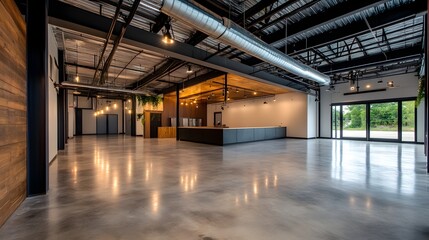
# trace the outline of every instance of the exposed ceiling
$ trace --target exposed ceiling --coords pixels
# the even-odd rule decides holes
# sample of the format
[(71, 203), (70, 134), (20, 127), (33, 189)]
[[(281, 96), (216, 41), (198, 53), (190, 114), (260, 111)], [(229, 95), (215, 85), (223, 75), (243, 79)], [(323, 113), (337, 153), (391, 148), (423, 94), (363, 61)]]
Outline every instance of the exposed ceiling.
[[(135, 2), (131, 0), (52, 0), (50, 4), (49, 15), (59, 47), (65, 50), (66, 71), (69, 81), (74, 81), (77, 74), (81, 83), (124, 89), (145, 90), (156, 93), (167, 93), (173, 91), (177, 84), (187, 87), (196, 84), (202, 90), (206, 84), (200, 83), (217, 77), (222, 78), (225, 72), (257, 81), (271, 82), (288, 90), (306, 91), (320, 88), (317, 83), (299, 77), (249, 55), (208, 36), (176, 19), (171, 19), (160, 11), (162, 0), (153, 0), (141, 1), (111, 61), (106, 81), (101, 84), (94, 82), (94, 75), (109, 28), (118, 12), (118, 21), (109, 40), (100, 67), (105, 64), (120, 30), (129, 16)], [(422, 61), (424, 29), (425, 23), (423, 15), (427, 7), (426, 1), (418, 0), (251, 0), (240, 1), (219, 0), (194, 0), (189, 2), (213, 15), (228, 18), (267, 43), (292, 57), (296, 60), (330, 76), (334, 83), (347, 80), (353, 70), (359, 72), (360, 78), (372, 78), (418, 71)], [(160, 42), (166, 24), (170, 24), (175, 42), (171, 47)], [(248, 79), (236, 83), (238, 88), (251, 89)], [(274, 89), (266, 94), (274, 94)], [(122, 3), (119, 12), (116, 8)], [(192, 73), (187, 71), (190, 65)]]

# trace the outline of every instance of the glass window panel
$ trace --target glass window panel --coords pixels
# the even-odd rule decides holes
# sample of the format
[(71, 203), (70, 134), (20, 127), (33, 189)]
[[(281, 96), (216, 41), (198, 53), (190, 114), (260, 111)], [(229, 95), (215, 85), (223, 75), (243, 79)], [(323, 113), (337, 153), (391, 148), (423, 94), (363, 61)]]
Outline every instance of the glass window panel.
[(355, 104), (353, 105), (343, 105), (343, 138), (366, 138), (366, 104)]
[(415, 101), (403, 101), (402, 104), (402, 141), (406, 141), (413, 142), (415, 141)]
[(378, 103), (370, 104), (370, 138), (383, 139), (398, 139), (398, 102), (388, 102), (386, 103)]

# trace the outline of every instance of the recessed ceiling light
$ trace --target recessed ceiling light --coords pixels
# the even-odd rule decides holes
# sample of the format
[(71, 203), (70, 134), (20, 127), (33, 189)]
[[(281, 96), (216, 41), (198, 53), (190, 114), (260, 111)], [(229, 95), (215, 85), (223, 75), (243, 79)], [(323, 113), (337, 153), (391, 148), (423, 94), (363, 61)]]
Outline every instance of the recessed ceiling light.
[(78, 95), (80, 95), (82, 93), (78, 91), (74, 91), (73, 94)]
[(366, 88), (370, 88), (371, 86), (372, 85), (368, 84), (367, 83)]

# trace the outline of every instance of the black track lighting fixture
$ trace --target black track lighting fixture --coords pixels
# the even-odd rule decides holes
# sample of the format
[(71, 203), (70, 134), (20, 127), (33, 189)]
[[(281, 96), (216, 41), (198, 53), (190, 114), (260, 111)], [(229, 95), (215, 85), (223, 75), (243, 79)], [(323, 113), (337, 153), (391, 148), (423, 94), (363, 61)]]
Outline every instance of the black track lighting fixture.
[(174, 39), (172, 34), (170, 33), (170, 29), (172, 33), (173, 32), (172, 27), (170, 23), (170, 21), (168, 21), (165, 25), (165, 31), (163, 33), (163, 37), (162, 41), (167, 44), (171, 44), (174, 43)]

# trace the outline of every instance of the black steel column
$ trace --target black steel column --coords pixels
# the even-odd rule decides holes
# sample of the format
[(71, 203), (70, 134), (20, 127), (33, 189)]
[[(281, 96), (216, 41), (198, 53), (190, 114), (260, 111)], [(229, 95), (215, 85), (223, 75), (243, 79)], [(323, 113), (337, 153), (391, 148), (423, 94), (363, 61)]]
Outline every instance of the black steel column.
[[(64, 128), (65, 134), (65, 141), (66, 145), (68, 143), (69, 125), (69, 107), (68, 94), (68, 90), (65, 89), (64, 92), (64, 97), (65, 115), (65, 130)], [(67, 79), (67, 74), (65, 74), (65, 79)]]
[(122, 133), (124, 134), (126, 133), (125, 126), (125, 113), (126, 115), (125, 108), (125, 102), (126, 101), (122, 100)]
[(136, 104), (136, 98), (134, 95), (132, 98), (131, 116), (131, 136), (135, 136), (137, 135), (136, 132), (136, 109), (137, 111)]
[[(66, 139), (65, 124), (65, 110), (67, 109), (65, 103), (66, 94), (66, 90), (63, 88), (59, 88), (59, 91), (57, 103), (57, 109), (58, 131), (58, 150), (64, 150), (65, 148)], [(59, 83), (61, 83), (65, 81), (64, 60), (64, 51), (62, 50), (58, 50), (58, 57), (59, 79)]]
[(178, 83), (176, 86), (176, 140), (178, 140), (180, 139), (179, 134), (179, 126), (180, 122), (179, 118), (180, 110), (180, 86)]
[[(426, 52), (425, 56), (426, 60), (425, 69), (426, 67), (426, 72), (425, 101), (425, 122), (424, 120), (425, 126), (424, 133), (425, 133), (424, 137), (425, 143), (426, 164), (426, 170), (429, 174), (429, 149), (428, 128), (429, 120), (428, 122), (429, 114), (428, 107), (429, 100), (428, 102), (428, 97), (429, 91), (428, 93), (429, 87), (429, 60), (428, 62), (429, 56), (429, 50), (428, 45), (429, 47), (428, 31), (428, 27), (427, 25), (429, 21), (429, 9), (426, 13), (426, 18), (424, 26), (425, 26), (425, 40), (426, 38), (425, 44), (425, 48)], [(429, 0), (428, 0), (426, 6), (429, 6)]]
[(228, 94), (228, 84), (227, 79), (228, 77), (228, 73), (225, 73), (224, 80), (224, 104), (228, 103), (227, 102)]
[(47, 14), (48, 0), (41, 1), (27, 1), (27, 82), (27, 118), (28, 122), (27, 137), (27, 194), (30, 196), (35, 195), (46, 194), (49, 188), (48, 159), (48, 138), (47, 134), (48, 104), (48, 68), (47, 63), (48, 49)]
[[(402, 142), (402, 127), (403, 123), (402, 118), (402, 101), (399, 101), (398, 104), (397, 118), (398, 120), (398, 132), (397, 130), (398, 137), (398, 141), (401, 142)], [(417, 126), (416, 124), (415, 126)]]

